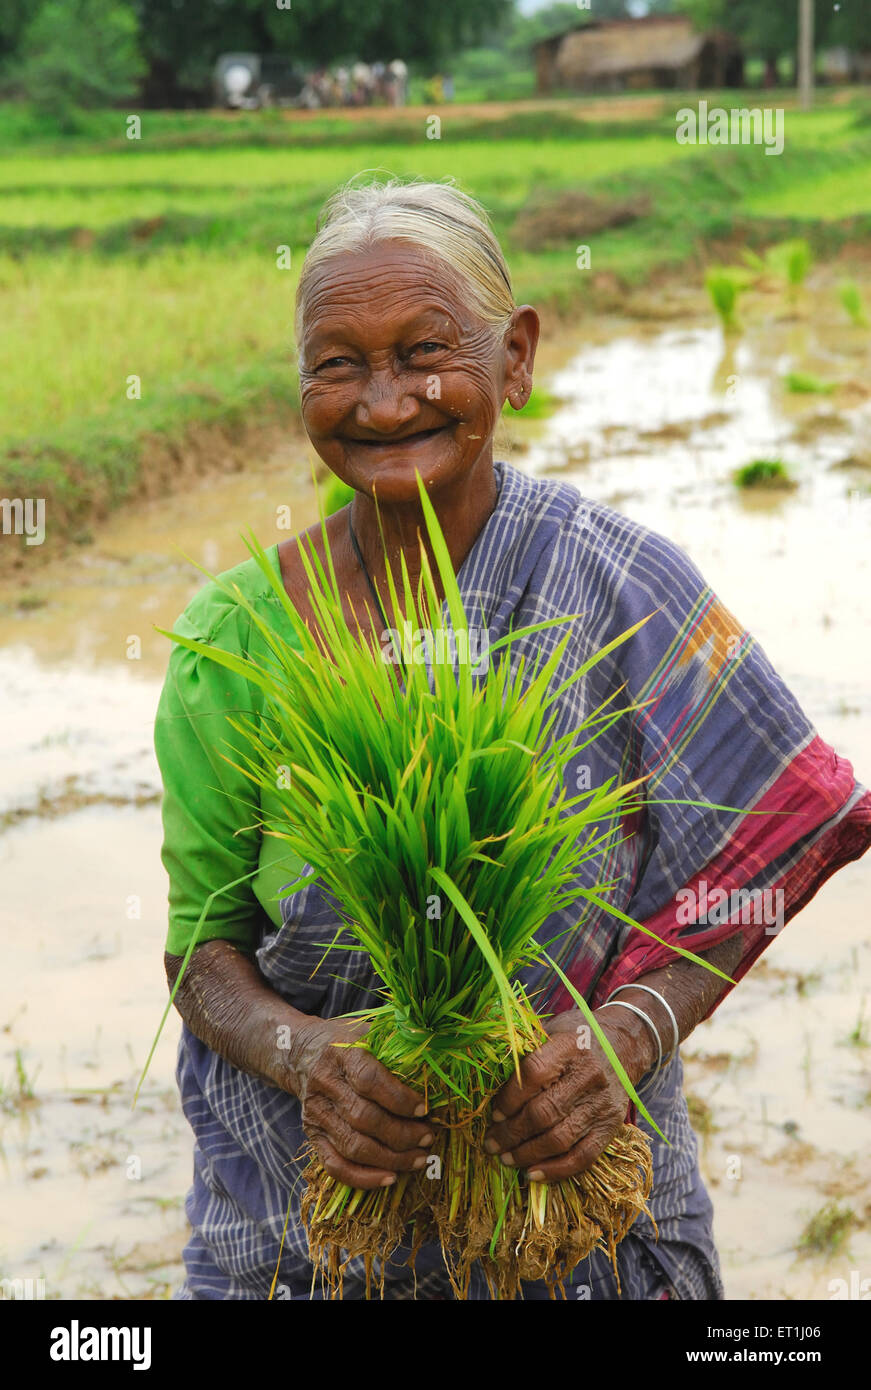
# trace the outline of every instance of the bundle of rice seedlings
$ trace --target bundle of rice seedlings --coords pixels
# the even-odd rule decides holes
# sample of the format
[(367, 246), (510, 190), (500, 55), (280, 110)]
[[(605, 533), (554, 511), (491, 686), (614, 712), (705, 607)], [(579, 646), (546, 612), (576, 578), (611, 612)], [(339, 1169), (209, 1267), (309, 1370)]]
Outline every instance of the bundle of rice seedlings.
[(751, 277), (742, 267), (715, 266), (706, 271), (705, 282), (712, 304), (720, 318), (724, 331), (728, 333), (739, 332), (740, 322), (737, 313), (737, 307), (740, 294), (748, 288)]
[(242, 768), (257, 785), (285, 788), (284, 814), (264, 827), (304, 860), (308, 871), (288, 892), (318, 880), (334, 898), (342, 928), (323, 951), (364, 950), (380, 983), (380, 1002), (363, 1012), (370, 1029), (359, 1043), (396, 1075), (425, 1094), (436, 1139), (425, 1171), (400, 1175), (392, 1187), (358, 1191), (329, 1176), (312, 1149), (302, 1210), (313, 1261), (333, 1296), (340, 1296), (346, 1260), (362, 1255), (369, 1277), (383, 1287), (385, 1265), (398, 1246), (439, 1240), (457, 1298), (467, 1297), (473, 1265), (479, 1260), (496, 1298), (516, 1298), (525, 1279), (546, 1279), (555, 1292), (578, 1262), (598, 1246), (611, 1254), (646, 1204), (652, 1178), (649, 1140), (635, 1125), (626, 1124), (587, 1172), (558, 1184), (533, 1183), (482, 1148), (491, 1098), (548, 1033), (517, 977), (524, 967), (543, 962), (562, 980), (642, 1114), (653, 1124), (594, 1015), (537, 935), (550, 914), (572, 905), (607, 905), (604, 885), (582, 887), (579, 870), (621, 834), (621, 817), (639, 806), (639, 781), (618, 786), (616, 779), (572, 797), (565, 788), (569, 762), (625, 712), (608, 701), (569, 736), (553, 737), (557, 699), (643, 624), (632, 627), (583, 664), (565, 685), (550, 689), (569, 639), (564, 636), (548, 659), (529, 667), (511, 651), (522, 637), (570, 621), (561, 618), (519, 630), (491, 647), (486, 675), (472, 671), (469, 623), (433, 507), (421, 486), (421, 501), (442, 585), (457, 660), (437, 659), (446, 617), (424, 546), (421, 582), (414, 592), (404, 564), (399, 592), (389, 579), (389, 608), (396, 633), (411, 622), (417, 659), (347, 623), (324, 529), (326, 562), (302, 550), (318, 632), (308, 630), (263, 551), (252, 538), (248, 547), (282, 604), (301, 648), (297, 651), (246, 605), (271, 654), (261, 665), (178, 636), (174, 639), (243, 674), (264, 692), (268, 716), (259, 726), (230, 720), (251, 745)]

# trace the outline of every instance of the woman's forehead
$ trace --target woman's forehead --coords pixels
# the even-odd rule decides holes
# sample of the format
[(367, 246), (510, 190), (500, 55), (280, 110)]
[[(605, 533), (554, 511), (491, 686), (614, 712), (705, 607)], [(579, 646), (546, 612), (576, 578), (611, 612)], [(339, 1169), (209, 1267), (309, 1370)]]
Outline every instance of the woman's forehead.
[(388, 241), (360, 251), (340, 252), (321, 264), (312, 276), (305, 299), (303, 327), (308, 336), (345, 319), (356, 322), (371, 319), (411, 322), (417, 318), (435, 316), (453, 322), (469, 318), (458, 276), (451, 268), (416, 246)]

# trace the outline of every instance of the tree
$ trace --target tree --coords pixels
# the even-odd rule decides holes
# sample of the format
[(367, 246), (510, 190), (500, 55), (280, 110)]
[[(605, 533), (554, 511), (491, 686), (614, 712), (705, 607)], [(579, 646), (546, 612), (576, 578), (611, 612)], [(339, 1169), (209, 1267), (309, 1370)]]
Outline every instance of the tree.
[(560, 35), (592, 18), (591, 11), (579, 10), (576, 4), (564, 1), (551, 4), (527, 16), (518, 18), (514, 23), (508, 46), (515, 51), (527, 50), (543, 40)]
[[(697, 28), (721, 28), (741, 37), (746, 51), (758, 53), (768, 57), (796, 51), (798, 39), (798, 0), (779, 0), (775, 3), (762, 3), (758, 0), (678, 0), (679, 8), (693, 18)], [(857, 50), (871, 50), (871, 6), (864, 0), (815, 0), (814, 10), (817, 45), (842, 44)]]
[(500, 24), (506, 24), (513, 12), (513, 0), (439, 0), (438, 5), (411, 3), (407, 0), (379, 0), (378, 5), (354, 0), (319, 0), (315, 3), (292, 3), (288, 9), (259, 0), (132, 0), (141, 24), (144, 51), (150, 67), (145, 90), (149, 102), (173, 103), (186, 93), (208, 92), (213, 64), (221, 53), (235, 51), (284, 54), (305, 64), (330, 65), (351, 59), (391, 61), (395, 57), (438, 65)]
[(14, 64), (7, 64), (7, 74), (24, 95), (68, 125), (74, 108), (113, 105), (136, 94), (144, 66), (138, 43), (138, 24), (130, 6), (117, 0), (45, 0), (19, 38)]
[(10, 55), (17, 53), (28, 24), (33, 21), (39, 8), (39, 0), (0, 0), (0, 68)]
[(514, 51), (528, 50), (543, 40), (557, 36), (588, 22), (627, 19), (674, 12), (676, 0), (591, 0), (590, 9), (579, 9), (574, 0), (559, 0), (527, 16), (517, 16), (507, 46)]

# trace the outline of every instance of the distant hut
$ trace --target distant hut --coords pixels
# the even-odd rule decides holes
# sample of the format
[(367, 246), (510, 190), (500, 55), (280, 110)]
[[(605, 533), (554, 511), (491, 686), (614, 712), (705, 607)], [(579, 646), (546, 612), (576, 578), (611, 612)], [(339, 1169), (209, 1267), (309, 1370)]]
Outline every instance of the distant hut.
[(556, 88), (608, 92), (656, 88), (689, 90), (699, 88), (736, 87), (743, 85), (743, 54), (739, 40), (721, 31), (695, 32), (690, 20), (680, 15), (661, 15), (614, 21), (590, 21), (535, 45), (538, 93), (546, 94)]

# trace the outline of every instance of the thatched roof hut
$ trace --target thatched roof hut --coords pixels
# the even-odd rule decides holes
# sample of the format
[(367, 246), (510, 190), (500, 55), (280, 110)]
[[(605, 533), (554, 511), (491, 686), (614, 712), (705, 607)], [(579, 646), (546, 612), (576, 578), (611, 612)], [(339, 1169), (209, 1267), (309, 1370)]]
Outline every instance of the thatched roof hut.
[(657, 15), (644, 18), (613, 21), (590, 21), (535, 45), (538, 92), (545, 93), (559, 87), (591, 91), (619, 91), (629, 89), (658, 88), (688, 89), (739, 86), (743, 84), (743, 58), (739, 42), (733, 36), (716, 31), (696, 32), (688, 18), (678, 15)]

